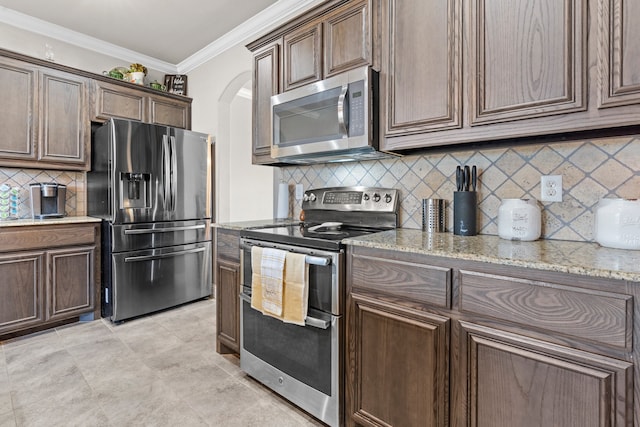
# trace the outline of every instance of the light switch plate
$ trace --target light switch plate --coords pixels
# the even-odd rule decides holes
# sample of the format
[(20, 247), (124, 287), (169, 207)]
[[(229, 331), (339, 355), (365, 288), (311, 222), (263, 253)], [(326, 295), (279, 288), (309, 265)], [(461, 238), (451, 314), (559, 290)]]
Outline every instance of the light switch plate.
[(303, 184), (296, 184), (295, 187), (295, 196), (296, 200), (300, 200), (303, 198), (304, 192), (303, 188)]

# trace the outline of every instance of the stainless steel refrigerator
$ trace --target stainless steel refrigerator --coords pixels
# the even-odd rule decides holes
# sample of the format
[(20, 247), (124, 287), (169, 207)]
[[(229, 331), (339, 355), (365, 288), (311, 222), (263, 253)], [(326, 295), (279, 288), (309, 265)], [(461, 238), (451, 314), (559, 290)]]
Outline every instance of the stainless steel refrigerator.
[(87, 203), (89, 215), (102, 218), (102, 315), (115, 322), (172, 307), (208, 296), (212, 293), (211, 223), (212, 219), (212, 138), (208, 135), (185, 130), (118, 119), (112, 119), (95, 130), (92, 142), (92, 167), (87, 176)]

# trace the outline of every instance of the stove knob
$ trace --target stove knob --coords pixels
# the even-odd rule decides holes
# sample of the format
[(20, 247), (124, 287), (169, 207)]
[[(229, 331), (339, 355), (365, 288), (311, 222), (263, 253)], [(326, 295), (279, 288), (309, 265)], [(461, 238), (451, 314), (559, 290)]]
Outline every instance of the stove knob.
[(309, 201), (313, 202), (316, 201), (317, 198), (315, 194), (314, 193), (310, 193), (309, 196)]
[(369, 201), (370, 197), (369, 195), (365, 193), (363, 197), (363, 198), (365, 201)]
[(381, 197), (378, 193), (374, 193), (373, 197), (373, 201), (376, 202), (376, 203), (380, 201)]
[(309, 201), (309, 196), (305, 193), (303, 196), (303, 201), (305, 202)]
[(392, 200), (392, 196), (390, 194), (386, 194), (384, 198), (384, 199), (386, 203), (390, 203)]

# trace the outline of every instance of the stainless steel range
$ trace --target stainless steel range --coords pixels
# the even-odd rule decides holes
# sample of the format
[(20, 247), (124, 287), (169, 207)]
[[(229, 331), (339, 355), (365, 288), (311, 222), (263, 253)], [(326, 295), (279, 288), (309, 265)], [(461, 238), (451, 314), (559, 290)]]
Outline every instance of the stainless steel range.
[[(302, 206), (305, 222), (295, 225), (241, 231), (242, 258), (241, 327), (241, 369), (253, 377), (324, 422), (332, 426), (342, 425), (344, 421), (344, 360), (345, 300), (344, 239), (398, 227), (398, 190), (383, 188), (355, 187), (335, 187), (309, 190), (305, 193)], [(305, 255), (309, 270), (308, 314), (303, 327), (261, 314), (251, 306), (252, 280), (252, 266), (251, 259), (253, 246), (280, 249)]]

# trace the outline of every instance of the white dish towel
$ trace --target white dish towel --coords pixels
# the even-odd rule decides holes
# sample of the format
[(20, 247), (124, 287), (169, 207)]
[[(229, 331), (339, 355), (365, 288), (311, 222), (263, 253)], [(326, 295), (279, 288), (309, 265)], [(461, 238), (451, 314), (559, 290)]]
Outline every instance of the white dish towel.
[(283, 298), (283, 284), (285, 261), (287, 252), (282, 250), (270, 248), (263, 248), (261, 263), (262, 289), (262, 306), (263, 310), (277, 316), (282, 316)]

